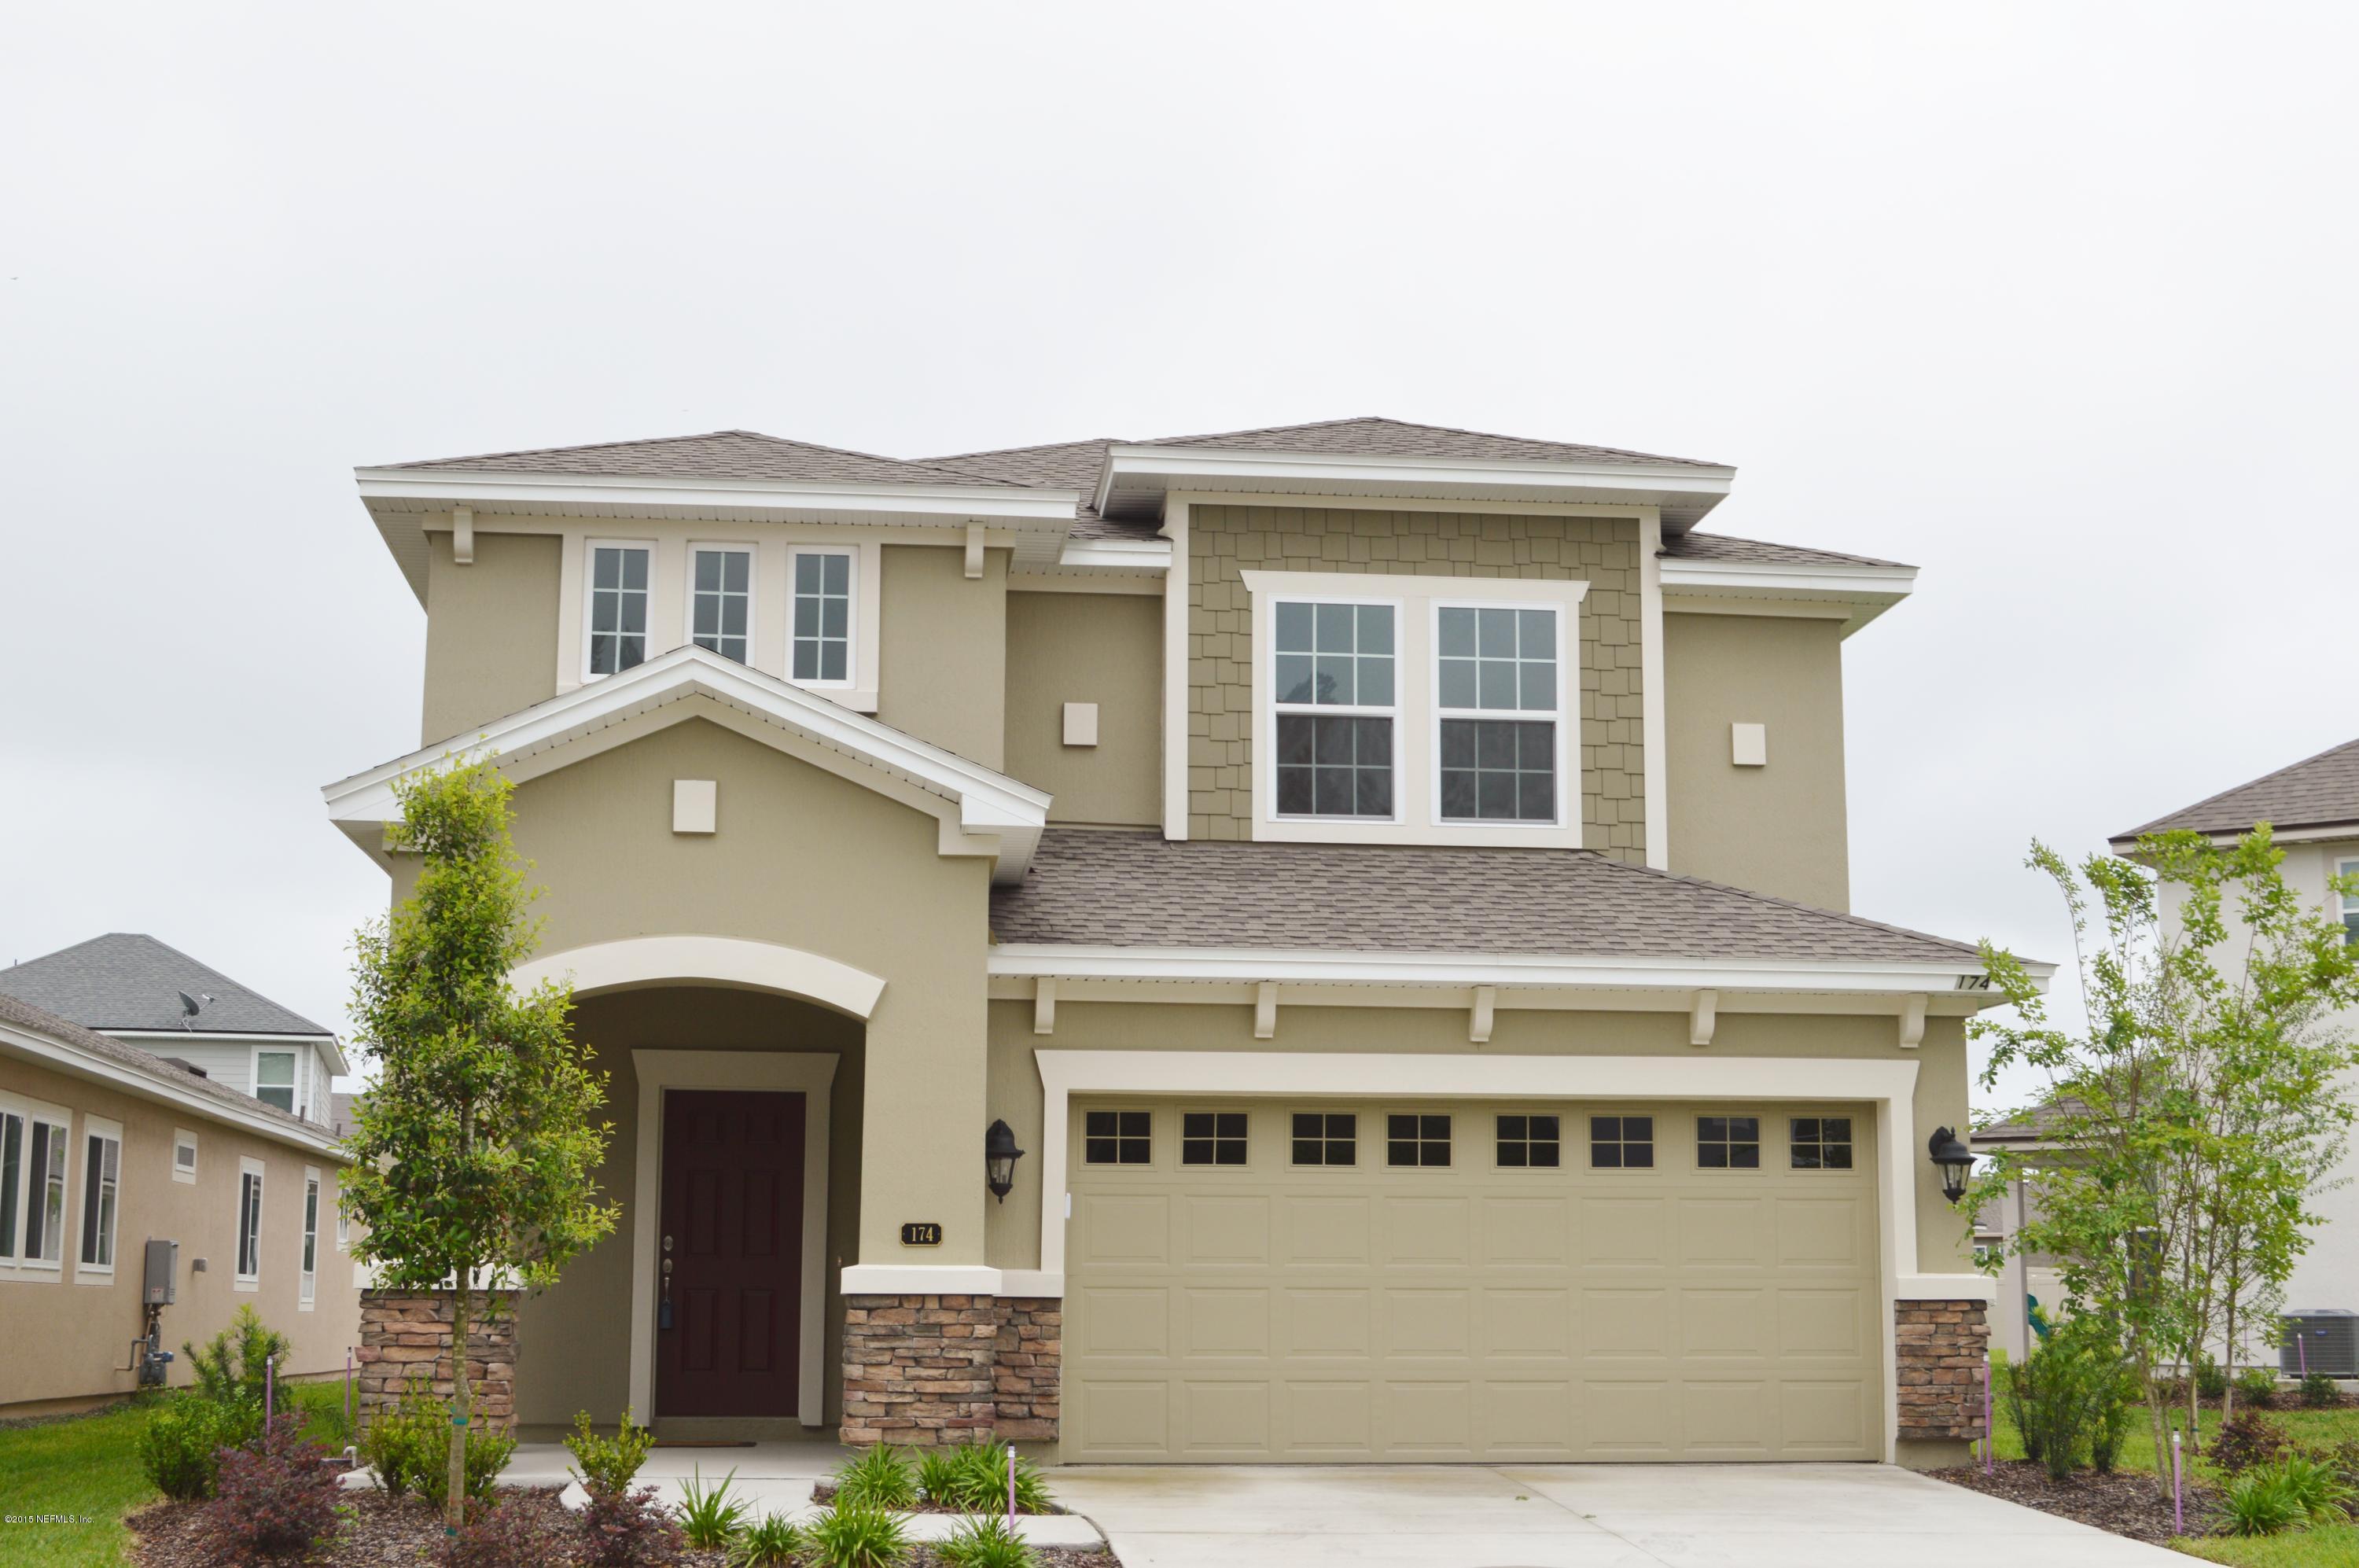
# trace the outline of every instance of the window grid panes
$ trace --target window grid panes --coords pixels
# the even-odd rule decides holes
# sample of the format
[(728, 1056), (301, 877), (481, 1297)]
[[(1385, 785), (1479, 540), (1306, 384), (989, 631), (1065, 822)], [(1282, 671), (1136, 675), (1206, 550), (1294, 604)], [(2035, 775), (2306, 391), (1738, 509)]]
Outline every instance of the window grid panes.
[(236, 1275), (243, 1279), (257, 1278), (262, 1193), (262, 1176), (255, 1171), (241, 1172), (238, 1225)]
[(1247, 1115), (1243, 1112), (1187, 1112), (1182, 1115), (1181, 1141), (1181, 1164), (1186, 1165), (1245, 1166), (1247, 1162)]
[(1394, 815), (1397, 670), (1395, 609), (1390, 605), (1279, 601), (1273, 608), (1272, 686), (1276, 702), (1276, 808), (1280, 816), (1389, 819)]
[(1651, 1169), (1654, 1165), (1654, 1131), (1652, 1116), (1597, 1116), (1590, 1118), (1591, 1164), (1593, 1169)]
[(852, 555), (847, 551), (799, 551), (794, 557), (792, 675), (795, 680), (839, 682), (851, 681)]
[(741, 663), (749, 662), (752, 552), (743, 549), (699, 548), (692, 554), (691, 640), (697, 645)]
[(296, 1055), (292, 1052), (264, 1051), (257, 1053), (255, 1060), (255, 1097), (292, 1114), (295, 1109)]
[(1496, 1164), (1501, 1168), (1554, 1169), (1560, 1165), (1560, 1118), (1555, 1115), (1500, 1115), (1496, 1119)]
[(1393, 1167), (1447, 1167), (1451, 1164), (1451, 1118), (1449, 1115), (1395, 1115), (1386, 1117), (1386, 1164)]
[(1697, 1162), (1700, 1169), (1758, 1169), (1760, 1164), (1759, 1119), (1756, 1116), (1698, 1116), (1697, 1121)]
[(1449, 605), (1436, 611), (1440, 816), (1450, 821), (1552, 822), (1558, 821), (1557, 716), (1560, 709), (1556, 609)]
[(320, 1181), (315, 1178), (307, 1178), (306, 1186), (301, 1261), (300, 1299), (309, 1302), (314, 1298), (320, 1190)]
[(647, 652), (649, 550), (644, 547), (592, 546), (590, 625), (590, 675), (611, 675), (644, 663)]
[(1092, 1110), (1084, 1115), (1084, 1160), (1089, 1165), (1144, 1165), (1151, 1162), (1151, 1113), (1144, 1110)]
[(121, 1143), (117, 1138), (92, 1133), (86, 1138), (85, 1199), (80, 1263), (98, 1269), (113, 1268), (114, 1260)]
[(1791, 1117), (1789, 1123), (1789, 1161), (1790, 1169), (1843, 1171), (1853, 1170), (1852, 1123), (1850, 1117)]
[(1349, 1113), (1295, 1113), (1292, 1117), (1292, 1163), (1300, 1166), (1351, 1167), (1356, 1164), (1356, 1115)]
[(24, 1257), (27, 1261), (58, 1262), (61, 1258), (67, 1171), (69, 1130), (65, 1126), (37, 1119), (31, 1122)]

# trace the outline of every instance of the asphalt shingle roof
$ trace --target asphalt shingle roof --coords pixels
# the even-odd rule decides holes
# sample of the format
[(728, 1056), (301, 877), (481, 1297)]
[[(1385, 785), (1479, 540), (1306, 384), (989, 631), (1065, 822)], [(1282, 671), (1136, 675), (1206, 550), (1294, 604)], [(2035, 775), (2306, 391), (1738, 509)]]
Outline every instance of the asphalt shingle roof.
[(2359, 824), (2359, 741), (2354, 739), (2113, 837), (2117, 847), (2147, 833), (2182, 829), (2209, 833), (2245, 832), (2265, 820), (2277, 829)]
[[(327, 1036), (332, 1032), (147, 934), (110, 933), (0, 970), (0, 992), (94, 1029), (192, 1029), (215, 1033)], [(177, 994), (213, 997), (194, 1019), (186, 1019)]]
[(1584, 850), (1167, 841), (1159, 833), (1052, 829), (1043, 834), (1023, 885), (993, 890), (992, 933), (999, 942), (1152, 947), (1524, 954), (1571, 957), (1953, 963), (1978, 957), (1973, 946), (1745, 890), (1622, 864)]
[(1908, 564), (1858, 555), (1693, 531), (1667, 539), (1659, 553), (1662, 559), (1807, 565), (1824, 564), (1906, 569)]
[(1706, 461), (1658, 455), (1588, 444), (1550, 441), (1403, 421), (1381, 417), (1359, 417), (1330, 421), (1156, 439), (1135, 443), (1138, 445), (1424, 458), (1721, 468), (1726, 465)]
[(117, 1041), (10, 995), (0, 993), (0, 1022), (101, 1056), (132, 1069), (161, 1083), (199, 1094), (242, 1116), (256, 1116), (316, 1139), (321, 1129), (280, 1109), (176, 1065), (149, 1051)]
[(749, 430), (731, 430), (688, 436), (501, 452), (386, 465), (403, 470), (725, 478), (753, 480), (929, 485), (999, 485), (1009, 482), (931, 461), (907, 461), (782, 439)]

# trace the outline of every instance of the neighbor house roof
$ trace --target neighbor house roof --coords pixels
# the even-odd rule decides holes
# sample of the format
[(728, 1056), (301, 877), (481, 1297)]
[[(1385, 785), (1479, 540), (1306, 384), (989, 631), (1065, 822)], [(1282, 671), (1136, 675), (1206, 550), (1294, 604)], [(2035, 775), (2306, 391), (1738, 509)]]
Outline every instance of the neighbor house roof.
[[(263, 1101), (224, 1086), (147, 1051), (118, 1041), (9, 994), (0, 993), (0, 1048), (57, 1069), (109, 1081), (134, 1093), (166, 1099), (212, 1116), (317, 1149), (327, 1147), (328, 1135), (319, 1127)], [(30, 1044), (20, 1036), (37, 1037)]]
[(2066, 1117), (2084, 1112), (2085, 1106), (2076, 1099), (2068, 1098), (2033, 1107), (2007, 1120), (1973, 1130), (1969, 1140), (1973, 1147), (2033, 1147), (2051, 1142), (2060, 1136)]
[[(127, 1030), (190, 1030), (201, 1033), (332, 1037), (332, 1031), (262, 996), (209, 966), (145, 933), (109, 933), (0, 970), (0, 991), (91, 1029)], [(195, 1018), (188, 1018), (179, 998), (181, 991), (200, 998), (210, 996)]]
[(1051, 829), (1043, 833), (1024, 883), (993, 890), (992, 933), (999, 943), (1633, 958), (1975, 964), (1980, 955), (1973, 946), (1738, 888), (1620, 863), (1583, 850), (1165, 840), (1158, 833)]
[(2186, 829), (2208, 834), (2241, 833), (2266, 821), (2277, 830), (2330, 828), (2349, 825), (2359, 831), (2359, 741), (2354, 739), (2114, 836), (2110, 843), (2117, 851), (2129, 848), (2140, 835)]

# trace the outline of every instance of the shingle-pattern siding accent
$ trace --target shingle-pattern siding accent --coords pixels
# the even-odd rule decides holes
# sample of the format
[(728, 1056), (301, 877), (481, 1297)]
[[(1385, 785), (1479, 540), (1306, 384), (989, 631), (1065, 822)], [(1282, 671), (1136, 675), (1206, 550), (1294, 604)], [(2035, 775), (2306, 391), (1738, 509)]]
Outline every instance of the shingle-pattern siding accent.
[(1896, 1303), (1898, 1438), (1902, 1441), (1966, 1441), (1983, 1437), (1983, 1404), (1980, 1381), (1988, 1349), (1984, 1303), (1975, 1300), (1948, 1301), (1905, 1301)]
[(2277, 829), (2359, 823), (2359, 741), (2354, 739), (2114, 837), (2112, 844), (2124, 849), (2139, 835), (2174, 830), (2189, 830), (2208, 833), (2244, 833), (2265, 820)]
[(1576, 615), (1581, 637), (1579, 765), (1584, 846), (1634, 864), (1644, 863), (1644, 756), (1638, 521), (1635, 518), (1204, 505), (1191, 508), (1189, 519), (1189, 831), (1191, 837), (1218, 840), (1251, 838), (1253, 794), (1253, 606), (1241, 574), (1246, 570), (1586, 582), (1591, 587)]
[(1159, 833), (1049, 828), (1039, 841), (1024, 883), (992, 891), (992, 936), (1002, 943), (1619, 958), (1974, 964), (1973, 946), (1757, 893), (1614, 861), (1592, 852), (1572, 850), (1164, 840)]
[[(361, 1291), (361, 1345), (355, 1350), (358, 1414), (364, 1429), (380, 1410), (397, 1405), (412, 1382), (446, 1399), (454, 1390), (451, 1348), (452, 1300), (450, 1294), (368, 1290)], [(514, 1292), (497, 1292), (498, 1301), (479, 1294), (471, 1305), (468, 1362), (476, 1419), (496, 1430), (506, 1431), (514, 1423), (514, 1393), (517, 1351)]]

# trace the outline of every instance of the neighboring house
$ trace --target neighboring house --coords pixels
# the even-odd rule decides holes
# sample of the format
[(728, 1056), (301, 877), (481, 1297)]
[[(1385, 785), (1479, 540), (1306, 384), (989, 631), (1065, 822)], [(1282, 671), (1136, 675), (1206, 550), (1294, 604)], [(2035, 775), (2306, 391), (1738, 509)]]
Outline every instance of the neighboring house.
[(1966, 1017), (1995, 1000), (1973, 947), (1849, 915), (1842, 690), (1844, 639), (1910, 593), (1912, 567), (1699, 531), (1734, 479), (1724, 465), (1365, 419), (1166, 441), (1094, 441), (905, 463), (739, 431), (361, 469), (361, 499), (428, 616), (419, 747), (324, 789), (332, 820), (408, 894), (416, 863), (384, 848), (400, 783), (457, 754), (497, 753), (540, 900), (542, 949), (516, 977), (572, 976), (578, 1029), (611, 1077), (605, 1190), (625, 1206), (620, 1230), (520, 1308), (516, 1410), (528, 1431), (634, 1408), (669, 1432), (748, 1436), (839, 1424), (846, 1441), (937, 1442), (993, 1431), (1070, 1461), (1958, 1459), (1980, 1411), (1940, 1359), (1977, 1353), (1984, 1280), (1927, 1149), (1935, 1128), (1967, 1125)]
[(225, 1087), (252, 1095), (311, 1123), (326, 1126), (332, 1079), (350, 1069), (333, 1033), (148, 935), (115, 931), (0, 970), (0, 991), (135, 1047), (174, 1060)]
[[(2359, 740), (2352, 741), (2231, 789), (2111, 839), (2115, 854), (2133, 855), (2138, 837), (2172, 829), (2198, 832), (2224, 846), (2263, 822), (2271, 824), (2274, 843), (2285, 853), (2281, 873), (2289, 887), (2343, 921), (2353, 942), (2359, 942), (2359, 899), (2332, 892), (2328, 883), (2339, 875), (2359, 875)], [(2312, 1205), (2324, 1220), (2297, 1266), (2286, 1290), (2288, 1311), (2359, 1311), (2359, 1159), (2347, 1155), (2332, 1185), (2312, 1195)], [(2359, 1008), (2333, 1020), (2345, 1030), (2359, 1035)], [(2166, 919), (2176, 909), (2171, 888), (2163, 889)]]
[(70, 1410), (136, 1390), (148, 1242), (178, 1242), (177, 1268), (166, 1270), (175, 1300), (161, 1311), (158, 1340), (176, 1356), (167, 1370), (172, 1385), (191, 1380), (180, 1344), (208, 1340), (245, 1303), (292, 1342), (284, 1373), (295, 1376), (335, 1371), (358, 1340), (358, 1297), (328, 1234), (337, 1203), (338, 1143), (327, 1130), (151, 1054), (0, 993), (0, 1312), (12, 1349), (0, 1358), (0, 1418)]
[[(2004, 1254), (1991, 1320), (1992, 1343), (2019, 1361), (2039, 1337), (2033, 1312), (2050, 1327), (2062, 1321), (2063, 1282), (2054, 1257), (2009, 1251)], [(1977, 1155), (2007, 1151), (2036, 1164), (2038, 1156), (2059, 1150), (2056, 1110), (2042, 1105), (2019, 1116), (1976, 1130), (1968, 1141)], [(2024, 1226), (2041, 1214), (2038, 1191), (2030, 1176), (2019, 1174), (2003, 1196), (1986, 1204), (1977, 1216), (1976, 1246), (2008, 1247)]]

